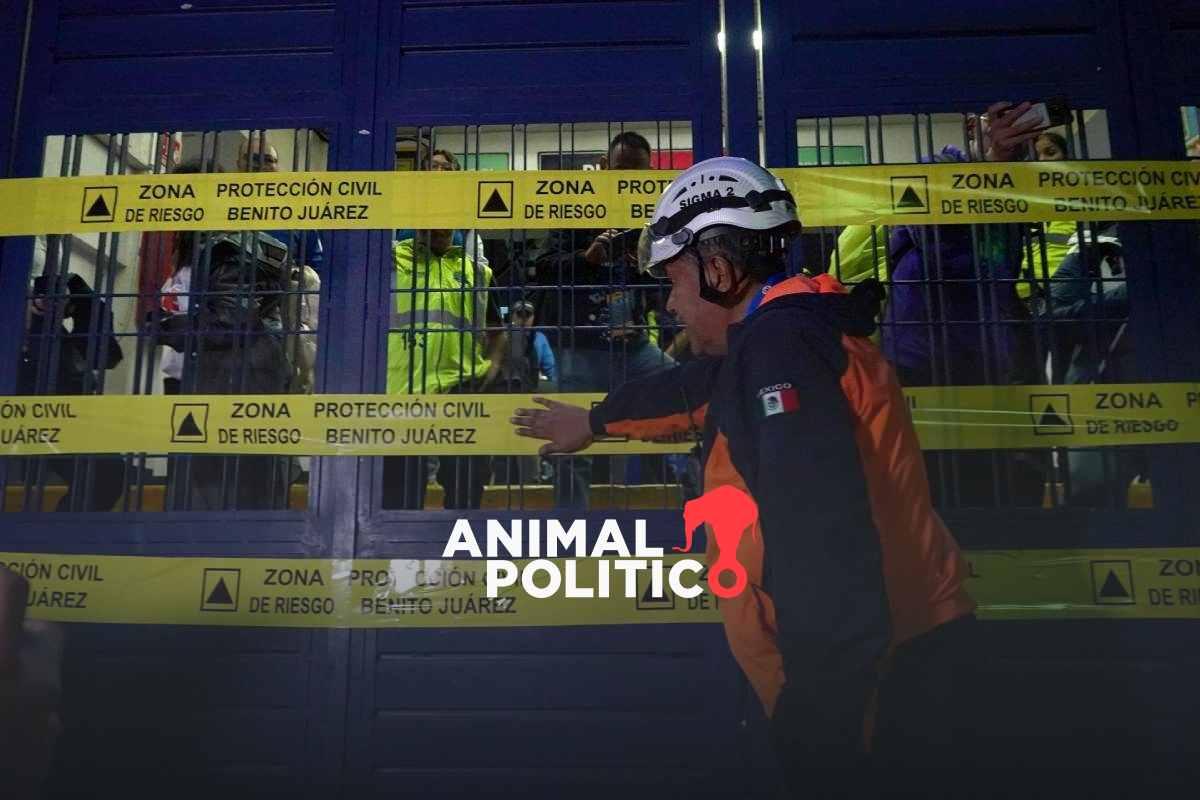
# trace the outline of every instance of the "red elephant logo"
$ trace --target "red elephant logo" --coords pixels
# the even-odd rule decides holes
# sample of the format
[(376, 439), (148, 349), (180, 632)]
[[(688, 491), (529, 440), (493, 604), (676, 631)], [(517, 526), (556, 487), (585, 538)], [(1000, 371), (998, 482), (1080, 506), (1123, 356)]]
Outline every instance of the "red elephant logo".
[[(737, 547), (744, 532), (749, 528), (752, 535), (756, 535), (754, 525), (758, 519), (758, 506), (750, 496), (736, 487), (725, 485), (705, 493), (702, 497), (686, 502), (684, 510), (685, 547), (672, 547), (675, 552), (686, 552), (692, 549), (694, 529), (706, 523), (711, 526), (719, 552), (717, 561), (712, 565), (708, 573), (709, 589), (718, 597), (727, 599), (737, 596), (745, 589), (748, 579), (746, 569), (736, 558)], [(735, 578), (732, 587), (723, 587), (718, 578), (722, 572), (731, 572)]]

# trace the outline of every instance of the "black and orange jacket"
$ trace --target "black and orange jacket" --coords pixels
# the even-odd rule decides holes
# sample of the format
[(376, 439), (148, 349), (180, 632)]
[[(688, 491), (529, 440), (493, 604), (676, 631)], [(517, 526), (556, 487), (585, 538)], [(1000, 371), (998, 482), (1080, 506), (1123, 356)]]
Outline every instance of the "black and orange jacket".
[[(833, 278), (796, 276), (771, 287), (757, 310), (730, 330), (727, 356), (697, 360), (617, 389), (590, 413), (594, 433), (651, 439), (693, 430), (702, 431), (705, 491), (729, 484), (748, 492), (759, 506), (758, 536), (742, 535), (737, 557), (749, 574), (748, 590), (719, 604), (731, 649), (770, 716), (786, 685), (790, 707), (809, 709), (822, 728), (862, 725), (881, 661), (889, 649), (975, 609), (963, 585), (968, 570), (957, 545), (932, 506), (923, 459), (905, 399), (890, 365), (868, 338), (876, 324), (862, 297), (849, 295)], [(782, 391), (790, 402), (781, 404), (763, 396)], [(710, 562), (715, 558), (713, 535), (707, 536)]]

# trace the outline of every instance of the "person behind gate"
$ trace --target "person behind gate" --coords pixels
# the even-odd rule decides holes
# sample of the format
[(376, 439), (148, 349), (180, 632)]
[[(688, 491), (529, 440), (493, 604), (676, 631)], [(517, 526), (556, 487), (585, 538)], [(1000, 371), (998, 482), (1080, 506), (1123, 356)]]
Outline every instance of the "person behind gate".
[[(498, 374), (506, 338), (502, 330), (490, 338), (485, 335), (485, 325), (499, 328), (499, 316), (489, 290), (492, 277), (491, 268), (475, 263), (461, 246), (454, 245), (452, 230), (415, 231), (415, 236), (393, 243), (394, 276), (391, 299), (392, 313), (387, 345), (387, 390), (388, 394), (467, 393), (488, 391)], [(480, 508), (484, 488), (491, 475), (491, 459), (486, 456), (440, 456), (436, 475), (444, 491), (445, 509)], [(428, 475), (426, 457), (396, 456), (384, 458), (383, 508), (423, 509)]]

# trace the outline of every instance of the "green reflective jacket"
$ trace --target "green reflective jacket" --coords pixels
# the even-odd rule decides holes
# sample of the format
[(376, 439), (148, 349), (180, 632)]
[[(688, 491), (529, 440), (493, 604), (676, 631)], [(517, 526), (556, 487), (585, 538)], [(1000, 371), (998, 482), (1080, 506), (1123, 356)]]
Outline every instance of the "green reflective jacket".
[(406, 239), (394, 243), (393, 311), (389, 327), (387, 354), (388, 364), (387, 393), (423, 393), (443, 392), (486, 373), (490, 365), (486, 355), (486, 340), (483, 334), (487, 293), (492, 277), (490, 268), (475, 264), (459, 246), (453, 246), (440, 256), (433, 254), (425, 244)]

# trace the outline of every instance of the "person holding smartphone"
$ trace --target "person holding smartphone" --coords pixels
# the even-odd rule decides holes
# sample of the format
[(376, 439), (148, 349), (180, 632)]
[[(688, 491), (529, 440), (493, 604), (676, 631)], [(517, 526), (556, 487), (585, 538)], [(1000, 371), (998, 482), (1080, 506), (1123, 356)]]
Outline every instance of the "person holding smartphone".
[(1024, 101), (1015, 105), (1007, 101), (993, 103), (983, 115), (967, 117), (967, 126), (972, 160), (1003, 161), (1023, 160), (1027, 156), (1030, 146), (1046, 129), (1066, 124), (1070, 119), (1070, 113), (1063, 98), (1058, 98), (1045, 102)]
[[(552, 344), (559, 350), (559, 390), (563, 392), (598, 392), (670, 368), (676, 362), (650, 341), (647, 311), (659, 289), (657, 283), (642, 276), (637, 269), (637, 243), (641, 230), (609, 230), (599, 231), (554, 231), (535, 263), (536, 279), (542, 290), (537, 316), (545, 325), (561, 328)], [(592, 456), (570, 456), (556, 470), (555, 499), (556, 507), (584, 509), (588, 506), (593, 468)], [(629, 130), (614, 137), (600, 164), (601, 169), (645, 170), (651, 167), (651, 146), (643, 136)], [(609, 464), (614, 484), (623, 475), (626, 458), (615, 456)]]
[[(888, 246), (892, 283), (883, 316), (881, 346), (904, 386), (1041, 384), (1028, 312), (1017, 292), (1027, 230), (1020, 224), (945, 225), (891, 226)], [(998, 504), (1027, 507), (1040, 505), (1044, 491), (1044, 470), (1035, 456), (1010, 452), (997, 457), (1011, 463), (997, 464), (990, 452), (957, 452), (947, 464), (942, 453), (926, 452), (927, 473), (935, 478), (931, 487), (935, 506), (990, 507)], [(982, 116), (969, 118), (968, 127), (973, 152), (995, 161), (1022, 160), (1042, 130), (1043, 118), (1028, 115), (1034, 103), (994, 103)], [(946, 146), (930, 157), (931, 162), (952, 164), (972, 160), (956, 146)], [(965, 320), (983, 321), (983, 327), (959, 324)], [(979, 291), (980, 284), (995, 288)]]

